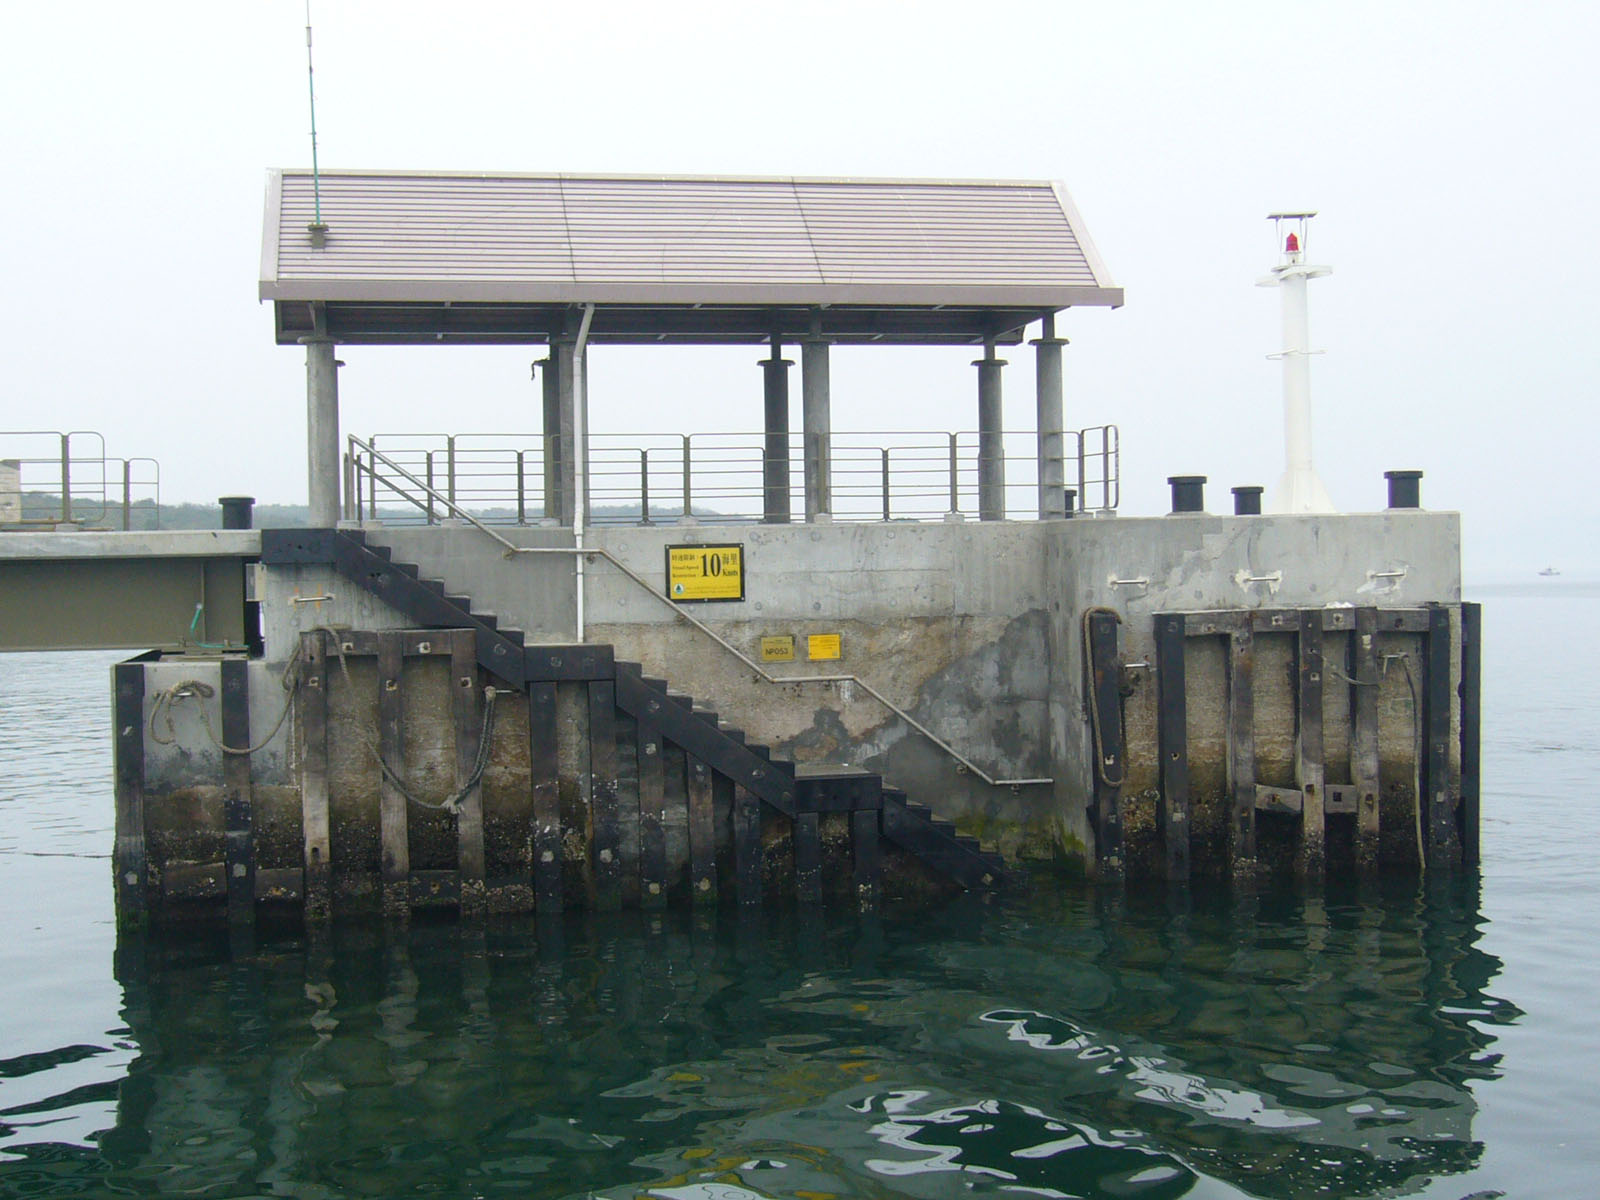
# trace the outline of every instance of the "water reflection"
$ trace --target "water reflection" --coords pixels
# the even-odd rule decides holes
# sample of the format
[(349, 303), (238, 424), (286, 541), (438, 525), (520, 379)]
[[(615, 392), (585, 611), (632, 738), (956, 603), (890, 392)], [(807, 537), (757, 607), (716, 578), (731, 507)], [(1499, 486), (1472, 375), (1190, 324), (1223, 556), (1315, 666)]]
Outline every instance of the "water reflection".
[[(116, 966), (136, 1056), (105, 1106), (105, 1129), (90, 1146), (53, 1143), (39, 1116), (63, 1097), (0, 1109), (0, 1194), (138, 1192), (192, 1194), (715, 1197), (988, 1194), (1100, 1197), (1395, 1195), (1476, 1163), (1474, 1083), (1495, 1078), (1494, 1028), (1520, 1015), (1488, 990), (1500, 964), (1480, 950), (1476, 884), (1457, 880), (1356, 894), (1124, 898), (1039, 890), (1002, 906), (969, 901), (913, 917), (739, 920), (638, 914), (546, 924), (363, 926), (251, 945), (141, 939), (121, 943)], [(0, 1081), (50, 1066), (0, 1061)], [(95, 1052), (72, 1046), (63, 1063)]]

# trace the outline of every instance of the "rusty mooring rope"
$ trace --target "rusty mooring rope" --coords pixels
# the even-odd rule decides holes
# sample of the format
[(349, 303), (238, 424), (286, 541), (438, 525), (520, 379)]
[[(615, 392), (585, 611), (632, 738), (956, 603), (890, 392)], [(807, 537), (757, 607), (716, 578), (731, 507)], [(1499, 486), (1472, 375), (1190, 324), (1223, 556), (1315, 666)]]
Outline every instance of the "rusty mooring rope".
[[(363, 730), (362, 741), (378, 764), (381, 773), (407, 801), (425, 809), (459, 815), (462, 803), (480, 782), (490, 757), (495, 714), (495, 706), (498, 690), (491, 684), (484, 687), (484, 707), (483, 726), (473, 765), (465, 782), (454, 794), (441, 801), (428, 801), (414, 794), (400, 775), (385, 759), (377, 742)], [(332, 639), (346, 687), (355, 690), (339, 632), (326, 627), (319, 627), (317, 631)]]
[[(151, 739), (161, 745), (173, 745), (177, 739), (172, 710), (177, 701), (193, 697), (208, 699), (215, 695), (215, 688), (204, 681), (189, 679), (155, 693), (148, 722)], [(225, 744), (212, 725), (209, 709), (203, 703), (200, 707), (201, 720), (209, 740), (225, 755), (249, 756), (263, 749), (275, 739), (285, 723), (292, 706), (293, 693), (298, 684), (301, 651), (298, 645), (280, 676), (280, 685), (286, 693), (281, 710), (270, 732), (254, 746), (232, 747)], [(158, 720), (165, 728), (165, 737), (158, 726)]]

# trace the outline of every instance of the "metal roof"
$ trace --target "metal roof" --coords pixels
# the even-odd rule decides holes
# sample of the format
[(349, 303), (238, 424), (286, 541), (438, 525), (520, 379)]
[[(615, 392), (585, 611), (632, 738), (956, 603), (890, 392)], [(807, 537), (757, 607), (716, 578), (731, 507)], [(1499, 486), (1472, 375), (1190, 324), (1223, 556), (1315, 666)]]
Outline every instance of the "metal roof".
[(352, 343), (537, 343), (575, 328), (577, 305), (596, 304), (590, 339), (599, 342), (730, 342), (796, 339), (813, 331), (843, 342), (956, 343), (1016, 339), (1028, 321), (1073, 305), (1117, 306), (1122, 302), (1064, 189), (1050, 182), (327, 171), (320, 176), (324, 244), (313, 245), (313, 182), (309, 170), (283, 170), (270, 173), (259, 297), (274, 302), (279, 343), (292, 343), (314, 331), (318, 304), (329, 335)]

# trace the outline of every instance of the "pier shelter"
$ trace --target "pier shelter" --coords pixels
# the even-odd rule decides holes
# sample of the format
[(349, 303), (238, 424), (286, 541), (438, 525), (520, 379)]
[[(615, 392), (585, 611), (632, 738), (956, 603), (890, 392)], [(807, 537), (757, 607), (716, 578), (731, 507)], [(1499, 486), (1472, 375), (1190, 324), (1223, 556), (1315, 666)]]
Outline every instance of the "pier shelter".
[(971, 345), (979, 355), (975, 409), (982, 515), (997, 519), (1003, 511), (1001, 368), (996, 347), (1021, 343), (1028, 326), (1036, 323), (1038, 515), (1063, 516), (1066, 483), (1058, 311), (1074, 306), (1117, 306), (1123, 301), (1063, 187), (1042, 182), (626, 176), (280, 172), (270, 175), (260, 295), (273, 306), (277, 342), (307, 346), (310, 495), (314, 521), (331, 524), (339, 512), (340, 455), (335, 347), (339, 344), (527, 344), (548, 347), (543, 368), (544, 513), (571, 524), (576, 514), (577, 455), (591, 426), (583, 381), (586, 349), (610, 344), (746, 344), (771, 348), (761, 365), (763, 431), (766, 436), (765, 520), (789, 521), (789, 367), (784, 347), (800, 347), (804, 518), (825, 520), (831, 511), (829, 350), (834, 345)]

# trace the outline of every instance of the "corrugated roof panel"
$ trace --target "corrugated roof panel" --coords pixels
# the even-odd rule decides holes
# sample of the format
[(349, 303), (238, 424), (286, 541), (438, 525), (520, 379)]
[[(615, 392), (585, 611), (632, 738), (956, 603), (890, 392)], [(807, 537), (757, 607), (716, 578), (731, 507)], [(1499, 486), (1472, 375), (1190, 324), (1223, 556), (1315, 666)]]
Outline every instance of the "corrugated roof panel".
[[(663, 310), (744, 306), (756, 314), (773, 306), (922, 315), (889, 323), (902, 337), (958, 340), (1015, 328), (1007, 321), (1075, 304), (1121, 304), (1122, 294), (1106, 276), (1065, 192), (1048, 183), (953, 181), (330, 172), (321, 176), (321, 214), (328, 236), (315, 248), (308, 227), (316, 210), (309, 172), (275, 173), (263, 252), (261, 296), (282, 303), (556, 306), (584, 303), (628, 307), (643, 337)], [(679, 312), (672, 328), (688, 337), (698, 328)], [(706, 317), (705, 336), (717, 337), (727, 318)], [(940, 316), (954, 305), (970, 314), (958, 322)]]
[(792, 186), (785, 181), (751, 182), (734, 185), (686, 181), (600, 179), (562, 181), (576, 277), (581, 281), (648, 282), (662, 280), (715, 283), (739, 281), (803, 284), (821, 281)]
[(917, 278), (1004, 279), (1015, 282), (1096, 286), (1094, 275), (1049, 186), (989, 188), (978, 185), (929, 184), (882, 187), (831, 183), (796, 185), (823, 272), (830, 283), (885, 283)]
[(438, 177), (323, 175), (321, 214), (330, 231), (324, 248), (313, 248), (307, 228), (315, 210), (311, 177), (285, 174), (280, 212), (279, 278), (451, 280), (513, 278), (526, 282), (573, 282), (573, 274), (559, 181), (533, 178), (498, 180)]

